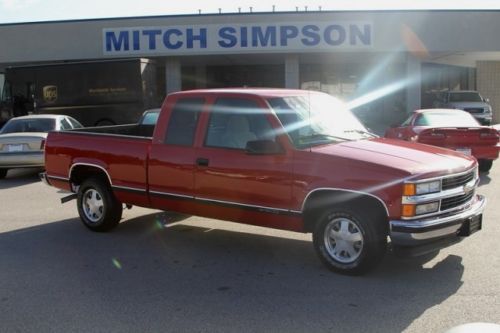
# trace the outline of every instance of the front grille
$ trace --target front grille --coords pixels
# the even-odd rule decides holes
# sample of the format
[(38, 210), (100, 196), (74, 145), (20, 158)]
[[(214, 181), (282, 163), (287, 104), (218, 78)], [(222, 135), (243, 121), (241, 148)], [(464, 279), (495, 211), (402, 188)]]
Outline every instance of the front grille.
[(473, 198), (474, 194), (474, 191), (470, 191), (472, 192), (466, 194), (453, 197), (444, 199), (441, 202), (441, 206), (440, 211), (445, 211), (453, 208), (458, 207), (466, 203)]
[(470, 113), (483, 113), (484, 111), (484, 109), (482, 108), (464, 108), (464, 110)]
[(446, 190), (458, 187), (463, 186), (469, 182), (474, 179), (474, 172), (469, 172), (471, 173), (463, 174), (463, 175), (446, 178), (445, 177), (442, 181), (442, 190)]

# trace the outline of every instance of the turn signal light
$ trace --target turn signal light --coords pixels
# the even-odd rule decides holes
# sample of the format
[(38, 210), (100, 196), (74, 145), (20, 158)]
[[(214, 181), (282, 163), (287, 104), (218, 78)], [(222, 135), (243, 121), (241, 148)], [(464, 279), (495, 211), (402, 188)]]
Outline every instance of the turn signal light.
[(416, 194), (416, 184), (404, 184), (403, 191), (403, 195), (406, 196), (412, 196)]
[(403, 204), (402, 207), (402, 216), (405, 217), (411, 217), (415, 216), (416, 212), (416, 207), (415, 205), (407, 204)]

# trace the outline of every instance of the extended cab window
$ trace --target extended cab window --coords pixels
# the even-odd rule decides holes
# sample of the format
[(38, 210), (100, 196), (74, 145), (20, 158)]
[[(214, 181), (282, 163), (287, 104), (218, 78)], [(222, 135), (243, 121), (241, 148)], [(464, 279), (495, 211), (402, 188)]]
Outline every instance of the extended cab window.
[(258, 105), (255, 101), (247, 99), (231, 98), (219, 98), (214, 105), (211, 112), (205, 144), (206, 146), (215, 147), (241, 149), (245, 149), (246, 145), (248, 141), (263, 140), (275, 140), (275, 135), (265, 113)]
[(189, 146), (193, 145), (197, 122), (204, 104), (204, 98), (187, 98), (178, 100), (172, 110), (168, 124), (167, 133), (165, 141), (166, 144)]

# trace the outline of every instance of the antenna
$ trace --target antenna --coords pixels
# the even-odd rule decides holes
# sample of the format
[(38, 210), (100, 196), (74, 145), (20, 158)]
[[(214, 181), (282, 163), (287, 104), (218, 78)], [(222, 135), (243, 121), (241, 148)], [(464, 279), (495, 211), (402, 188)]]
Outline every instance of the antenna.
[(238, 7), (238, 12), (241, 13), (241, 7)]
[(322, 11), (322, 6), (319, 6), (319, 11)]
[(272, 5), (272, 11), (275, 12), (275, 5)]
[(218, 8), (219, 12), (220, 15), (222, 11), (222, 9), (220, 8)]
[(198, 10), (199, 15), (201, 15), (202, 11), (203, 10), (199, 9)]
[(250, 9), (250, 13), (254, 12), (253, 11), (253, 7), (250, 6), (249, 9)]
[(309, 11), (308, 10), (308, 6), (305, 6), (305, 12)]

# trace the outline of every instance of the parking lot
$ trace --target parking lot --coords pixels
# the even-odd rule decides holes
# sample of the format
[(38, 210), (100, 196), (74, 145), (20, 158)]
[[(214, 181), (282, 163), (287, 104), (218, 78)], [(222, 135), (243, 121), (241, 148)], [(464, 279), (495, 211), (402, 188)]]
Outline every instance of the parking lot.
[(59, 199), (66, 194), (40, 183), (35, 170), (10, 171), (6, 179), (0, 181), (0, 332), (156, 332), (160, 331), (183, 332), (326, 332), (443, 332), (457, 325), (472, 322), (500, 323), (500, 212), (500, 162), (496, 161), (490, 174), (481, 174), (480, 193), (486, 195), (489, 201), (484, 217), (482, 231), (434, 256), (403, 260), (388, 254), (379, 268), (365, 277), (348, 277), (331, 273), (318, 261), (311, 243), (311, 236), (155, 211), (135, 207), (125, 212), (121, 225), (111, 233), (93, 233), (82, 226), (78, 218), (74, 201), (61, 206)]

